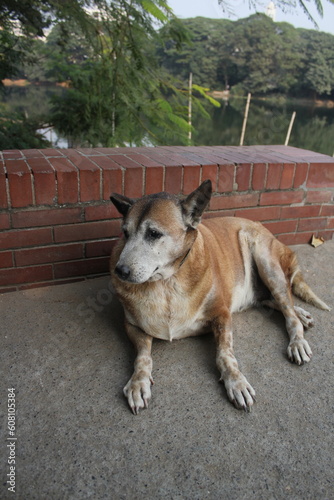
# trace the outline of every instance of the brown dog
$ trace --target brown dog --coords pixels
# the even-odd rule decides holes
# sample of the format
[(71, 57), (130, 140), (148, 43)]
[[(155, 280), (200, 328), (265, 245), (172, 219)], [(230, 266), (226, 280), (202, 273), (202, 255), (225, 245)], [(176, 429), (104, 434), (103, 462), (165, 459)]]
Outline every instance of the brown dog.
[(201, 186), (182, 201), (175, 196), (164, 193), (146, 196), (138, 200), (133, 200), (114, 193), (110, 198), (124, 218), (123, 227), (124, 237), (115, 248), (111, 258), (111, 280), (124, 307), (126, 331), (137, 351), (133, 375), (123, 390), (133, 413), (137, 414), (140, 408), (146, 407), (151, 396), (152, 372), (151, 346), (153, 338), (172, 340), (213, 331), (217, 345), (216, 361), (229, 398), (236, 407), (249, 410), (255, 400), (255, 392), (239, 369), (233, 350), (231, 314), (261, 302), (282, 312), (286, 320), (286, 327), (290, 338), (288, 358), (300, 365), (311, 360), (312, 352), (303, 334), (305, 327), (313, 326), (312, 316), (302, 309), (293, 305), (292, 293), (319, 308), (329, 310), (328, 306), (315, 295), (305, 282), (300, 271), (295, 254), (259, 223), (239, 218), (217, 218), (206, 220), (200, 225), (201, 217), (210, 200), (212, 190), (210, 181), (204, 181)]

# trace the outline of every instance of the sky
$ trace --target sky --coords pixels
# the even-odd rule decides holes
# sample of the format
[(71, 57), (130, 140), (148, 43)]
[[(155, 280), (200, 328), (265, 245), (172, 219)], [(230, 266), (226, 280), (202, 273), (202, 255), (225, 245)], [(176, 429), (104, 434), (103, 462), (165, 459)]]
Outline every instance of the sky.
[[(248, 0), (228, 0), (228, 4), (234, 15), (229, 14), (223, 11), (222, 7), (218, 4), (218, 0), (168, 0), (169, 5), (177, 16), (183, 18), (195, 17), (200, 16), (210, 18), (227, 18), (233, 20), (243, 18), (255, 13), (255, 9), (250, 9)], [(304, 2), (319, 26), (319, 30), (334, 34), (334, 5), (327, 0), (322, 0), (324, 14), (322, 19), (317, 12), (312, 0)], [(276, 22), (287, 22), (295, 26), (310, 29), (315, 29), (314, 25), (307, 17), (299, 6), (286, 12), (276, 7)], [(266, 8), (270, 0), (257, 0), (257, 12), (265, 12)]]

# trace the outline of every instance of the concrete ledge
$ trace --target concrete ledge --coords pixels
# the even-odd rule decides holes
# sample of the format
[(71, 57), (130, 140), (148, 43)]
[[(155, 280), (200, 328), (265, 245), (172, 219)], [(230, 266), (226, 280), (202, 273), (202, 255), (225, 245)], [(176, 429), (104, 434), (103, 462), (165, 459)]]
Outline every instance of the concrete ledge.
[(329, 156), (285, 146), (249, 146), (239, 147), (217, 146), (209, 147), (107, 148), (87, 149), (2, 151), (0, 158), (0, 292), (71, 282), (108, 273), (108, 255), (120, 233), (121, 221), (119, 215), (109, 201), (110, 192), (118, 192), (130, 197), (136, 197), (164, 190), (177, 194), (187, 194), (197, 187), (201, 181), (208, 178), (212, 180), (214, 192), (207, 217), (233, 215), (259, 220), (282, 241), (287, 244), (307, 243), (314, 233), (328, 241), (334, 234), (334, 159)]
[[(234, 315), (234, 339), (236, 355), (246, 376), (257, 392), (257, 402), (251, 414), (240, 413), (227, 400), (224, 389), (218, 382), (213, 339), (211, 335), (172, 342), (153, 341), (154, 383), (151, 407), (136, 416), (131, 414), (121, 390), (132, 374), (133, 352), (123, 330), (121, 309), (108, 290), (108, 277), (75, 284), (35, 289), (0, 296), (2, 347), (1, 351), (2, 437), (0, 449), (2, 472), (1, 498), (34, 499), (135, 499), (236, 500), (333, 498), (334, 399), (333, 344), (333, 314), (303, 305), (315, 318), (315, 327), (305, 334), (315, 355), (310, 364), (300, 367), (289, 363), (286, 356), (287, 337), (282, 316), (278, 313), (254, 309)], [(306, 278), (314, 290), (333, 307), (334, 285), (334, 242), (328, 242), (316, 249), (306, 245), (295, 247)], [(8, 465), (7, 388), (16, 388), (16, 496), (7, 490)]]

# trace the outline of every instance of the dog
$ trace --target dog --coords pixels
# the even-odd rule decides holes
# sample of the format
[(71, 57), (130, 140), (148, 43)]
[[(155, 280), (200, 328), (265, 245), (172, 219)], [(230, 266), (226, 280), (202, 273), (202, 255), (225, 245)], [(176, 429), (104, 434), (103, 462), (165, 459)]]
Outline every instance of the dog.
[(292, 294), (321, 309), (330, 310), (326, 304), (316, 296), (304, 280), (294, 252), (274, 237), (261, 223), (235, 217), (220, 217), (207, 219), (201, 222), (201, 216), (208, 205), (212, 194), (211, 181), (206, 180), (193, 192), (182, 199), (164, 192), (145, 196), (137, 201), (115, 193), (111, 197), (112, 202), (123, 217), (123, 237), (115, 247), (110, 260), (111, 280), (125, 311), (125, 329), (137, 352), (133, 374), (123, 391), (134, 414), (147, 407), (151, 396), (151, 387), (153, 383), (151, 350), (153, 338), (168, 340), (179, 339), (212, 331), (217, 345), (216, 362), (229, 399), (238, 409), (250, 410), (255, 400), (255, 391), (239, 368), (233, 349), (231, 315), (259, 303), (283, 312), (290, 341), (287, 350), (288, 358), (299, 365), (310, 361), (312, 353), (308, 343), (304, 338), (304, 329), (313, 325), (313, 319), (307, 311), (293, 305)]

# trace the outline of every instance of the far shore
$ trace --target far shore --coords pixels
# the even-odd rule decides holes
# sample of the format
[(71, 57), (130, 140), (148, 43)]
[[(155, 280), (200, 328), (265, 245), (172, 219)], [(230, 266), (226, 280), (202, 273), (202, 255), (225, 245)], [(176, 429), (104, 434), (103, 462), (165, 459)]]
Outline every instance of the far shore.
[[(284, 101), (286, 100), (298, 102), (300, 104), (310, 105), (310, 103), (314, 106), (319, 107), (334, 108), (334, 101), (329, 99), (323, 99), (317, 98), (313, 99), (309, 98), (298, 98), (281, 95), (255, 96), (254, 94), (253, 98), (257, 100), (272, 101)], [(49, 87), (53, 86), (66, 88), (70, 88), (70, 81), (61, 82), (39, 81), (41, 82), (31, 82), (25, 79), (12, 80), (10, 79), (3, 79), (2, 84), (6, 87), (22, 87), (22, 88), (30, 86)], [(212, 90), (208, 93), (216, 99), (227, 101), (231, 98), (246, 98), (246, 95), (238, 95), (233, 93), (233, 89), (230, 90)]]

